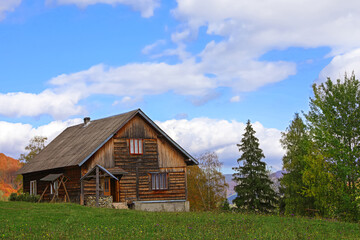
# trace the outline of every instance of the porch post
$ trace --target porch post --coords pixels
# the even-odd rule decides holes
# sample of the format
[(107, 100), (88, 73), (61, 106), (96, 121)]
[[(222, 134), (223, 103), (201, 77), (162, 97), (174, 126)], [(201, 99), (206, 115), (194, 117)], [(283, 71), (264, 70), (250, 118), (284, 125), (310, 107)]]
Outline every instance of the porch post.
[(100, 167), (96, 166), (96, 207), (99, 207), (99, 168)]
[(80, 205), (84, 205), (84, 187), (83, 180), (80, 181), (81, 185), (81, 189), (80, 200)]

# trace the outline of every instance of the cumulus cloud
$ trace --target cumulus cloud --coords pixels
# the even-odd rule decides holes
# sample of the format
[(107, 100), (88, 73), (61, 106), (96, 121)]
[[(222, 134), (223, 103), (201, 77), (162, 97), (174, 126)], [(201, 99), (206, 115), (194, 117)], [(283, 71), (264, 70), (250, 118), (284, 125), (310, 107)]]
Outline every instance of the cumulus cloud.
[(52, 79), (50, 83), (59, 88), (74, 89), (74, 84), (79, 84), (83, 86), (82, 91), (88, 94), (108, 94), (131, 97), (132, 96), (139, 96), (159, 94), (172, 90), (177, 94), (188, 95), (202, 96), (207, 94), (208, 90), (216, 88), (216, 84), (214, 80), (203, 75), (199, 70), (196, 64), (190, 61), (180, 64), (172, 65), (164, 63), (139, 63), (129, 64), (118, 67), (110, 67), (102, 64), (94, 66), (86, 70), (80, 72), (69, 74), (63, 74)]
[(270, 50), (281, 50), (293, 47), (313, 48), (326, 46), (331, 48), (331, 52), (328, 56), (338, 56), (324, 72), (332, 70), (344, 75), (343, 68), (334, 69), (338, 65), (345, 65), (356, 70), (356, 66), (350, 66), (345, 58), (350, 56), (346, 54), (360, 47), (360, 29), (356, 26), (360, 25), (360, 2), (353, 0), (344, 5), (340, 0), (329, 1), (321, 0), (315, 2), (308, 0), (285, 1), (279, 0), (252, 1), (240, 0), (227, 0), (223, 1), (209, 0), (190, 1), (186, 0), (178, 0), (178, 6), (173, 11), (173, 15), (182, 22), (183, 31), (189, 36), (194, 36), (188, 31), (197, 32), (200, 27), (205, 27), (208, 35), (221, 36), (223, 40), (209, 42), (205, 48), (199, 55), (204, 71), (211, 69), (221, 82), (233, 82), (229, 84), (236, 91), (252, 91), (264, 85), (282, 80), (296, 73), (295, 65), (288, 62), (263, 62), (259, 60), (262, 55)]
[[(310, 0), (297, 0), (293, 1), (271, 0), (259, 1), (233, 0), (218, 1), (216, 0), (202, 0), (196, 1), (178, 0), (178, 6), (173, 12), (176, 17), (189, 25), (189, 29), (197, 29), (201, 26), (207, 26), (207, 34), (214, 34), (227, 37), (239, 43), (252, 51), (256, 48), (258, 52), (266, 48), (285, 48), (291, 46), (316, 47), (325, 45), (334, 47), (334, 49), (341, 51), (357, 46), (360, 33), (358, 26), (360, 19), (360, 3), (355, 0), (349, 1), (345, 4), (339, 0), (330, 1), (322, 0), (314, 2)], [(348, 37), (350, 32), (352, 37)]]
[(116, 5), (120, 4), (127, 5), (131, 7), (136, 11), (140, 11), (142, 16), (146, 18), (149, 17), (153, 16), (154, 12), (154, 9), (160, 6), (159, 0), (47, 0), (47, 3), (55, 2), (60, 5), (64, 5), (73, 4), (77, 5), (79, 7), (84, 8), (90, 5), (99, 4), (107, 4), (115, 6)]
[(2, 94), (0, 92), (0, 115), (11, 117), (30, 116), (36, 116), (44, 114), (48, 114), (52, 116), (56, 119), (63, 119), (69, 116), (81, 113), (83, 112), (83, 109), (79, 106), (76, 105), (81, 98), (81, 96), (77, 93), (72, 91), (70, 92), (65, 92), (58, 94), (50, 90), (46, 90), (38, 94), (26, 93), (21, 92)]
[(1, 0), (0, 3), (0, 21), (4, 19), (5, 18), (5, 14), (6, 12), (10, 12), (14, 11), (14, 9), (20, 5), (21, 1), (22, 0)]
[[(157, 121), (156, 123), (173, 139), (177, 142), (192, 155), (197, 155), (207, 151), (215, 151), (226, 168), (237, 166), (237, 159), (241, 156), (236, 145), (236, 144), (240, 143), (246, 124), (235, 120), (231, 121), (206, 118), (195, 118), (191, 120), (184, 119), (176, 120), (170, 120), (162, 122)], [(253, 126), (260, 143), (260, 148), (263, 149), (266, 158), (265, 160), (269, 166), (272, 166), (274, 170), (281, 170), (282, 162), (281, 160), (284, 152), (279, 141), (281, 137), (281, 131), (273, 128), (265, 128), (260, 122), (254, 122)]]
[(12, 123), (8, 122), (0, 121), (0, 152), (12, 157), (18, 158), (21, 153), (24, 153), (25, 149), (29, 142), (29, 140), (35, 136), (44, 136), (48, 138), (47, 144), (51, 141), (67, 127), (70, 126), (81, 123), (83, 121), (80, 119), (71, 119), (64, 121), (54, 121), (49, 123), (49, 124), (38, 127), (34, 127), (30, 124), (16, 123)]
[(360, 75), (360, 48), (359, 48), (345, 54), (339, 55), (334, 57), (330, 63), (321, 71), (319, 75), (318, 82), (324, 82), (329, 76), (334, 82), (338, 79), (344, 79), (345, 72), (346, 73), (347, 73), (349, 77), (353, 71), (354, 72), (357, 79)]

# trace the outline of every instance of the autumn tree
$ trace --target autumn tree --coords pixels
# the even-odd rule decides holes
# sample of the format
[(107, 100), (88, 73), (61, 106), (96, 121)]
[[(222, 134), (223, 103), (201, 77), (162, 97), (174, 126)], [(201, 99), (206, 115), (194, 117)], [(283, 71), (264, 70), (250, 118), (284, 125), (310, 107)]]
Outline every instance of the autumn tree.
[(283, 147), (286, 152), (282, 159), (283, 163), (283, 169), (285, 173), (281, 179), (281, 187), (285, 204), (285, 214), (290, 214), (305, 215), (307, 209), (313, 209), (314, 205), (313, 204), (314, 200), (312, 196), (304, 192), (306, 187), (303, 179), (304, 171), (306, 167), (308, 157), (311, 147), (311, 143), (307, 128), (301, 117), (297, 112), (286, 131), (282, 132), (282, 136), (280, 141)]
[(28, 153), (20, 155), (19, 160), (22, 161), (26, 163), (28, 162), (36, 156), (45, 146), (46, 140), (47, 142), (47, 137), (40, 136), (36, 136), (31, 139), (30, 140), (29, 144), (25, 147), (25, 150), (29, 152)]
[(188, 198), (190, 202), (190, 205), (193, 210), (212, 210), (220, 207), (226, 198), (226, 189), (228, 185), (225, 180), (225, 176), (221, 172), (222, 163), (220, 162), (216, 153), (212, 152), (206, 152), (197, 158), (199, 165), (197, 166), (189, 166), (187, 172), (188, 194)]
[(275, 207), (277, 200), (275, 191), (271, 187), (272, 183), (266, 170), (266, 163), (261, 160), (264, 156), (263, 152), (259, 147), (259, 141), (255, 136), (255, 132), (249, 120), (248, 121), (240, 144), (237, 144), (241, 153), (241, 157), (236, 161), (239, 163), (239, 167), (235, 167), (232, 169), (236, 172), (233, 175), (233, 179), (237, 184), (234, 188), (238, 196), (233, 201), (240, 210), (252, 211), (266, 213), (271, 212)]
[(332, 196), (334, 197), (335, 209), (336, 214), (345, 218), (355, 220), (359, 219), (358, 187), (360, 175), (360, 166), (359, 162), (360, 156), (360, 84), (353, 73), (349, 78), (346, 74), (342, 82), (339, 78), (334, 84), (329, 77), (325, 83), (313, 85), (314, 98), (310, 98), (310, 111), (305, 115), (315, 147), (319, 152), (317, 159), (323, 161), (321, 164), (317, 163), (316, 166), (323, 166), (322, 172), (332, 177), (336, 182), (340, 183), (339, 186), (331, 186)]

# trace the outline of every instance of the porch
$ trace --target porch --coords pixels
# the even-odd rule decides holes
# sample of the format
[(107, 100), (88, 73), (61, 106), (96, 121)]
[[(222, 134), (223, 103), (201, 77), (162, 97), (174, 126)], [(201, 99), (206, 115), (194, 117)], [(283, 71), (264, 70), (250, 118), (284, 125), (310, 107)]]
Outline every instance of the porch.
[[(99, 207), (104, 207), (123, 208), (127, 207), (127, 203), (120, 203), (120, 179), (126, 172), (120, 168), (111, 168), (107, 169), (97, 164), (89, 171), (85, 175), (80, 178), (81, 189), (80, 198), (80, 204), (83, 205)], [(85, 196), (84, 186), (91, 181), (95, 181), (95, 194), (89, 194), (89, 193)]]

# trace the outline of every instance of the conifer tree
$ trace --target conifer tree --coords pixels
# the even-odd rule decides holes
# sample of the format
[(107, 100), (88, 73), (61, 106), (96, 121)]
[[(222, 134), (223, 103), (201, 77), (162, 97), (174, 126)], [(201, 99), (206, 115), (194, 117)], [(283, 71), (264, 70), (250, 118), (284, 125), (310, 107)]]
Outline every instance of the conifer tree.
[(311, 141), (305, 124), (297, 112), (290, 125), (282, 134), (281, 143), (286, 152), (283, 158), (283, 169), (285, 172), (281, 180), (281, 185), (285, 203), (285, 214), (293, 214), (304, 215), (307, 208), (314, 209), (313, 198), (305, 195), (304, 190), (306, 187), (303, 181), (303, 176), (306, 165), (306, 161), (310, 151), (311, 145)]
[(233, 175), (233, 180), (238, 184), (233, 188), (237, 192), (237, 196), (233, 201), (239, 209), (249, 211), (265, 213), (271, 212), (275, 207), (277, 200), (275, 191), (271, 188), (272, 182), (269, 178), (266, 168), (266, 163), (260, 160), (265, 157), (263, 152), (259, 147), (259, 141), (255, 136), (255, 132), (249, 120), (248, 120), (243, 137), (240, 144), (237, 144), (242, 155), (237, 161), (239, 163), (239, 167), (235, 167), (232, 169), (236, 172)]

